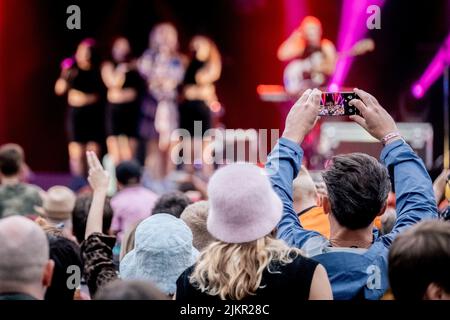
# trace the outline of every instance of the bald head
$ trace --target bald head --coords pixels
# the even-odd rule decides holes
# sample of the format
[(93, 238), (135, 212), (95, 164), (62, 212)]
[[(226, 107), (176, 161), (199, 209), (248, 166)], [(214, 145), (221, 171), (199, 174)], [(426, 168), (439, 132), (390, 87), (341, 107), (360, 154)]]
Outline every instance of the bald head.
[(34, 222), (26, 218), (19, 216), (5, 218), (0, 220), (0, 292), (20, 292), (21, 288), (33, 286), (38, 287), (42, 287), (45, 270), (49, 261), (49, 247), (47, 238), (43, 230)]
[(307, 170), (302, 166), (297, 177), (293, 180), (293, 197), (295, 210), (298, 212), (302, 211), (302, 210), (311, 206), (316, 205), (318, 197), (317, 190), (315, 184)]

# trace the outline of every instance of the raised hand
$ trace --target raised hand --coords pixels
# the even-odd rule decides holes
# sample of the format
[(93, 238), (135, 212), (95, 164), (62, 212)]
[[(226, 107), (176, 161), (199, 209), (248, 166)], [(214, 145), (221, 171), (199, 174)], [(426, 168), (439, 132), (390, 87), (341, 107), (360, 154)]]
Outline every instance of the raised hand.
[(109, 174), (103, 168), (95, 153), (91, 151), (87, 151), (86, 153), (89, 170), (88, 180), (90, 185), (93, 190), (93, 197), (87, 220), (86, 224), (85, 239), (87, 239), (92, 233), (101, 233), (103, 224), (103, 215), (105, 200), (109, 183)]
[(87, 151), (86, 153), (89, 170), (88, 181), (90, 185), (94, 192), (97, 191), (102, 191), (106, 192), (108, 190), (109, 182), (110, 178), (108, 172), (104, 170), (95, 152)]
[(446, 182), (450, 174), (450, 169), (443, 169), (443, 170), (440, 174), (435, 180), (433, 184), (434, 193), (435, 193), (436, 202), (439, 204), (443, 198), (445, 193), (446, 184), (450, 182)]
[(312, 90), (308, 88), (292, 107), (286, 119), (285, 129), (282, 136), (297, 143), (301, 143), (306, 135), (309, 133), (316, 123), (319, 117), (320, 105), (321, 91), (317, 89)]
[(361, 116), (355, 114), (349, 117), (360, 125), (370, 134), (375, 138), (379, 140), (383, 139), (387, 135), (391, 133), (398, 132), (398, 129), (394, 120), (384, 108), (378, 103), (377, 99), (370, 94), (360, 89), (354, 89), (354, 91), (362, 100), (354, 99), (350, 101), (350, 105), (354, 106), (361, 112)]

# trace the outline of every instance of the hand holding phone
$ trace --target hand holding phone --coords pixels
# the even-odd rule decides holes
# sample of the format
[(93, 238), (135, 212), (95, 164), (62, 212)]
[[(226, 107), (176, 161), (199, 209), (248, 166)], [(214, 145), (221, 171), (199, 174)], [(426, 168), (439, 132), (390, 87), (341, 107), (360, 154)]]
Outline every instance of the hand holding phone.
[[(356, 122), (375, 138), (380, 141), (388, 134), (398, 132), (398, 129), (394, 120), (389, 114), (379, 103), (375, 97), (362, 90), (354, 88), (354, 92), (358, 95), (359, 99), (355, 99), (352, 101), (352, 106), (356, 107), (361, 113), (361, 115), (353, 115), (349, 117)], [(398, 140), (401, 137), (397, 137)]]
[(360, 99), (356, 93), (352, 92), (323, 92), (321, 96), (320, 109), (319, 116), (341, 116), (360, 115), (359, 110), (355, 107), (350, 105), (349, 102), (354, 99)]

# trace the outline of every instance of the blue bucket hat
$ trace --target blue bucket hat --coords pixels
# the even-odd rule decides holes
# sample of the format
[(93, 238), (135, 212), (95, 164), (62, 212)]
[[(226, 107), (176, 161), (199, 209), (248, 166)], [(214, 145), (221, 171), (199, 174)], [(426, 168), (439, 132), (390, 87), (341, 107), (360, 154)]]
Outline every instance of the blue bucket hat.
[(166, 294), (171, 295), (176, 292), (176, 282), (178, 278), (186, 269), (195, 264), (196, 259), (199, 253), (193, 246), (193, 238), (192, 233), (188, 226), (181, 220), (171, 215), (162, 213), (156, 214), (144, 220), (138, 225), (135, 235), (135, 248), (125, 255), (120, 264), (120, 277), (123, 279), (146, 280), (150, 281)]

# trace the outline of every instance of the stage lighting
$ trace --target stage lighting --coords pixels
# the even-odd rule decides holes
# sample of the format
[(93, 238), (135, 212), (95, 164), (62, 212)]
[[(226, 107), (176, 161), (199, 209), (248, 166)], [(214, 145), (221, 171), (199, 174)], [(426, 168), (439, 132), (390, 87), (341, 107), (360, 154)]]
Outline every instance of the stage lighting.
[(445, 67), (450, 63), (450, 33), (432, 60), (419, 79), (411, 88), (411, 94), (416, 98), (422, 98), (429, 88), (443, 72)]
[(331, 83), (328, 88), (328, 91), (331, 92), (339, 92), (339, 85), (336, 83)]
[(422, 98), (424, 94), (424, 91), (422, 85), (418, 84), (414, 84), (411, 89), (413, 96), (418, 99)]
[[(356, 1), (350, 0), (344, 0), (341, 9), (341, 18), (338, 36), (338, 41), (337, 46), (338, 52), (345, 53), (349, 52), (354, 44), (363, 39), (368, 29), (366, 23), (368, 17), (367, 8), (372, 5), (376, 5), (381, 8), (385, 1), (381, 0), (360, 0)], [(354, 58), (350, 55), (344, 54), (338, 59), (336, 66), (335, 71), (330, 83), (335, 84), (339, 87), (346, 84), (344, 82), (352, 64)]]

